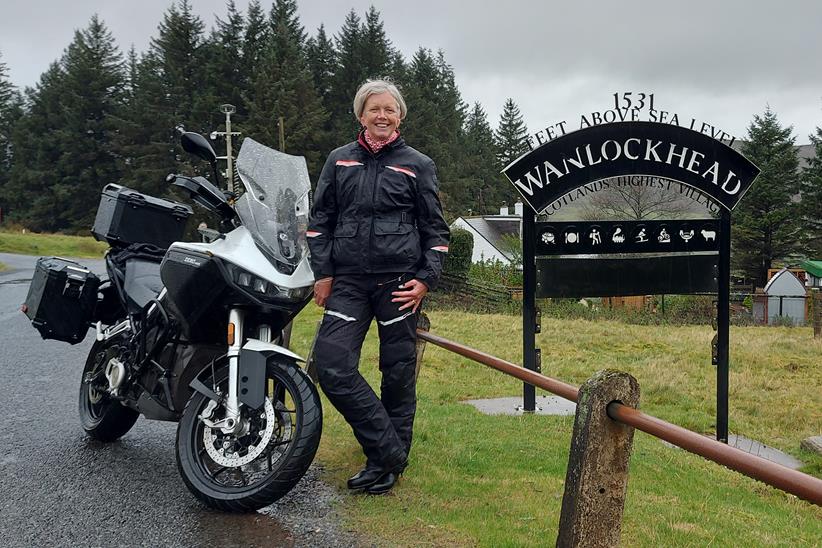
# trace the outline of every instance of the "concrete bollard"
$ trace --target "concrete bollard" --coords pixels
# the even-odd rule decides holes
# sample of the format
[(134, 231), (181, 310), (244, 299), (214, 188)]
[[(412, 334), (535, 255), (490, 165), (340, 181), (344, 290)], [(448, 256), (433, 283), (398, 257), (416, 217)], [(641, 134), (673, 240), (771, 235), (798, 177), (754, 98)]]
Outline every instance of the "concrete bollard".
[[(418, 378), (422, 363), (426, 344), (425, 340), (418, 338), (416, 340), (416, 365), (415, 378)], [(430, 320), (425, 312), (420, 312), (417, 323), (417, 329), (419, 330), (428, 332), (430, 329)]]
[(636, 409), (639, 401), (639, 386), (635, 378), (625, 373), (611, 370), (596, 372), (581, 386), (575, 420), (565, 484), (557, 543), (557, 547), (612, 547), (620, 544), (621, 524), (627, 487), (627, 479), (634, 429), (608, 418), (606, 408), (614, 400)]

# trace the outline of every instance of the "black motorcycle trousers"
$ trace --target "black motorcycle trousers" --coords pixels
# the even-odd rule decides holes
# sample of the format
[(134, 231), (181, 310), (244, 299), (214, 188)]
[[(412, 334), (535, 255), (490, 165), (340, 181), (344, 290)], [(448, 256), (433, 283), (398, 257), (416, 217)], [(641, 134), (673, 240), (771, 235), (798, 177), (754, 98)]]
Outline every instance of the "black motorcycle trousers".
[[(412, 278), (412, 274), (358, 274), (335, 276), (314, 348), (314, 358), (320, 385), (330, 401), (349, 423), (371, 466), (394, 468), (405, 462), (410, 451), (413, 424), (416, 407), (416, 330), (417, 318), (410, 308), (398, 310), (402, 303), (391, 302), (392, 292), (400, 290), (400, 285)], [(379, 398), (361, 375), (358, 368), (362, 344), (373, 318), (376, 318), (380, 343), (379, 366), (382, 376)]]

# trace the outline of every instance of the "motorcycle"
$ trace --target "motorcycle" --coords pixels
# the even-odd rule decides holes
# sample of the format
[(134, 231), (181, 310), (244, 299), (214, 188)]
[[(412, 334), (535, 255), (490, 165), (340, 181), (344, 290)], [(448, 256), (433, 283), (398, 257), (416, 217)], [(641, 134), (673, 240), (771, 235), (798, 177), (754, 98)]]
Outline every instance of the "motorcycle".
[[(173, 241), (166, 249), (145, 243), (165, 220), (185, 216), (177, 203), (160, 200), (108, 184), (92, 232), (112, 245), (105, 258), (108, 279), (97, 286), (97, 301), (83, 331), (92, 325), (97, 335), (83, 370), (79, 394), (79, 413), (83, 429), (93, 438), (108, 443), (128, 433), (140, 415), (153, 420), (177, 421), (176, 456), (179, 471), (188, 489), (206, 505), (223, 511), (244, 512), (267, 506), (285, 495), (306, 472), (318, 448), (322, 426), (321, 402), (313, 382), (300, 366), (305, 360), (282, 345), (282, 330), (311, 299), (314, 278), (308, 263), (306, 236), (310, 185), (304, 158), (282, 154), (246, 137), (235, 162), (242, 195), (224, 192), (203, 177), (169, 174), (168, 182), (187, 191), (193, 200), (220, 217), (220, 230), (200, 229), (206, 242)], [(208, 141), (197, 133), (184, 133), (180, 139), (185, 150), (210, 162), (218, 183), (217, 156)], [(67, 294), (71, 279), (81, 267), (69, 265), (69, 281), (57, 285), (63, 299), (86, 292), (78, 281)], [(139, 218), (141, 206), (162, 201), (157, 210), (164, 218)], [(33, 281), (27, 306), (38, 306)], [(46, 320), (33, 321), (45, 336)]]

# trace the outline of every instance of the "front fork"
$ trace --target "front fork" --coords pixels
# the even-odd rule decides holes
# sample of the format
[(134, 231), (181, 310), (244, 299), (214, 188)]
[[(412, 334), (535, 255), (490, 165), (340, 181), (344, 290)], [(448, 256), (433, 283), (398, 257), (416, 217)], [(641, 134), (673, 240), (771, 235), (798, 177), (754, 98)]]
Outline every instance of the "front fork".
[(243, 332), (244, 312), (238, 309), (231, 309), (229, 313), (228, 338), (228, 342), (229, 346), (227, 354), (229, 363), (229, 382), (227, 398), (225, 406), (226, 410), (225, 421), (226, 419), (226, 427), (232, 430), (239, 425), (240, 414), (238, 392), (238, 381), (239, 357), (243, 341)]
[[(210, 418), (216, 406), (216, 400), (212, 400), (213, 403), (207, 406), (201, 418), (210, 428), (220, 428), (225, 434), (235, 434), (242, 429), (242, 422), (240, 418), (239, 381), (239, 366), (240, 354), (243, 343), (243, 339), (245, 312), (239, 309), (231, 309), (229, 313), (229, 320), (227, 334), (228, 350), (227, 354), (229, 367), (228, 386), (225, 403), (225, 415), (223, 419), (211, 422)], [(262, 325), (259, 329), (258, 338), (264, 342), (270, 342), (272, 332), (270, 326)]]

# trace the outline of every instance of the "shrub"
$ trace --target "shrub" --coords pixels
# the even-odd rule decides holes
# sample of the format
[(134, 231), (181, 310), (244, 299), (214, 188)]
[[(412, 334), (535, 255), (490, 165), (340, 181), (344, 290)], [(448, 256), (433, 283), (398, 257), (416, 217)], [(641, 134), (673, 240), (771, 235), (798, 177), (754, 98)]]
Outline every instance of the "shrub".
[(793, 319), (789, 316), (776, 316), (770, 318), (769, 323), (770, 326), (779, 327), (794, 327), (795, 323)]
[(517, 287), (522, 287), (522, 271), (514, 265), (503, 263), (497, 259), (488, 259), (481, 262), (471, 264), (468, 277), (471, 282), (500, 286), (508, 288)]
[(472, 255), (473, 251), (473, 238), (470, 232), (466, 230), (458, 228), (451, 229), (449, 249), (443, 268), (445, 273), (457, 276), (466, 276), (471, 266)]

